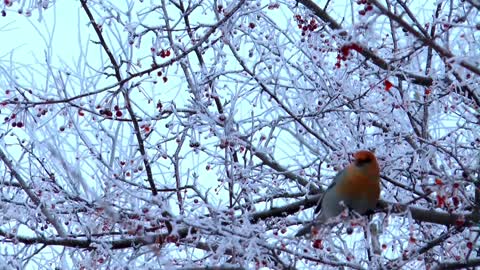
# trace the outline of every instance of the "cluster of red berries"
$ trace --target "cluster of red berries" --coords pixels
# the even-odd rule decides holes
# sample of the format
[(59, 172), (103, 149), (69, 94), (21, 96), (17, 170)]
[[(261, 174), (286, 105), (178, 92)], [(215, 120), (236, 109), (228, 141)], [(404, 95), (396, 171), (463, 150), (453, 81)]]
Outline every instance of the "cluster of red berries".
[[(163, 76), (162, 79), (165, 84), (168, 80), (169, 79), (165, 76)], [(157, 74), (158, 77), (161, 77), (163, 75), (162, 71), (158, 71)]]
[(36, 116), (38, 117), (45, 116), (48, 111), (44, 108), (38, 108), (37, 111), (38, 111)]
[(362, 52), (363, 50), (363, 48), (357, 44), (355, 43), (349, 43), (351, 44), (346, 44), (341, 47), (337, 55), (337, 61), (335, 65), (336, 68), (340, 68), (341, 66), (341, 61), (346, 61), (349, 55), (351, 50), (354, 50), (358, 52)]
[[(460, 200), (458, 196), (456, 194), (459, 192), (457, 191), (460, 186), (460, 184), (459, 183), (455, 183), (451, 186), (451, 190), (447, 191), (447, 187), (441, 179), (437, 178), (434, 181), (436, 188), (437, 192), (436, 197), (436, 207), (445, 209), (449, 212), (451, 212), (455, 209), (457, 209), (460, 204)], [(433, 191), (434, 190), (428, 189), (429, 191)]]
[(147, 133), (151, 131), (151, 129), (150, 124), (142, 124), (141, 126), (140, 124), (140, 129), (141, 129), (145, 132)]
[[(100, 114), (109, 118), (113, 117), (113, 112), (108, 108), (106, 109), (100, 109), (99, 112)], [(123, 115), (123, 114), (118, 105), (116, 105), (114, 106), (115, 116), (118, 117), (122, 117)]]
[(304, 36), (308, 34), (306, 33), (312, 32), (318, 28), (318, 25), (316, 20), (314, 19), (307, 20), (307, 19), (302, 18), (302, 16), (298, 14), (294, 16), (294, 17), (298, 24), (298, 28), (302, 30), (302, 31), (301, 35)]
[(101, 109), (99, 112), (100, 114), (105, 116), (108, 117), (112, 117), (113, 115), (112, 111), (109, 109)]
[(200, 147), (201, 143), (200, 145), (200, 142), (192, 140), (191, 142), (190, 140), (189, 147), (193, 148), (197, 148)]
[(359, 5), (364, 5), (364, 8), (357, 13), (360, 13), (358, 14), (362, 16), (366, 15), (366, 13), (373, 10), (373, 7), (371, 3), (368, 3), (368, 0), (358, 0), (356, 3)]
[(17, 114), (13, 113), (9, 116), (11, 117), (5, 117), (4, 121), (7, 122), (11, 122), (11, 126), (14, 127), (22, 128), (24, 125), (25, 124), (21, 121), (11, 121), (16, 119), (16, 115)]
[(171, 54), (170, 50), (162, 50), (164, 49), (160, 50), (161, 51), (157, 52), (157, 56), (160, 56), (161, 58), (165, 58), (170, 56)]
[(13, 122), (12, 125), (11, 123), (12, 127), (16, 127), (21, 128), (24, 126), (23, 122), (19, 121), (17, 122)]
[(171, 51), (169, 49), (165, 50), (163, 49), (156, 51), (158, 50), (154, 47), (151, 47), (151, 51), (152, 53), (156, 53), (156, 55), (162, 57), (160, 58), (165, 58), (170, 56), (171, 55)]
[(270, 10), (278, 9), (280, 6), (280, 4), (278, 3), (270, 3), (267, 8)]

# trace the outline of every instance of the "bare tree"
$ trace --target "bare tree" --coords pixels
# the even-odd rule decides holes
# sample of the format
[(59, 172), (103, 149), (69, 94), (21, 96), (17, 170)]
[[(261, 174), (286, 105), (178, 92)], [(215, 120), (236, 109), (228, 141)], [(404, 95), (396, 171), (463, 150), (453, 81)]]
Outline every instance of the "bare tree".
[[(0, 4), (2, 19), (29, 20), (41, 38), (30, 40), (41, 48), (33, 58), (23, 58), (15, 48), (3, 48), (0, 78), (0, 113), (4, 119), (0, 129), (0, 266), (8, 268), (79, 269), (107, 268), (112, 269), (339, 269), (455, 269), (479, 267), (480, 149), (480, 32), (479, 15), (480, 5), (477, 0), (425, 1), (382, 0), (332, 1), (215, 0), (107, 1), (81, 0), (76, 2), (6, 0)], [(312, 239), (293, 237), (299, 226), (312, 219), (312, 209), (336, 172), (350, 162), (351, 154), (360, 149), (374, 150), (381, 164), (382, 199), (371, 219), (344, 217)], [(58, 56), (59, 42), (79, 41), (68, 59)], [(79, 17), (57, 16), (56, 11), (75, 10)], [(58, 26), (70, 26), (58, 42), (55, 30)]]

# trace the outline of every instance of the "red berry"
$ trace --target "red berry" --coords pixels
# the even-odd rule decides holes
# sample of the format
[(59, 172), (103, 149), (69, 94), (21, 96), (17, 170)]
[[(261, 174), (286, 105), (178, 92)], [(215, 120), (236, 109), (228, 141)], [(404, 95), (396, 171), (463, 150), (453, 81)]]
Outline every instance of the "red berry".
[(317, 239), (313, 242), (312, 246), (313, 248), (318, 249), (323, 249), (323, 247), (322, 240), (318, 239)]
[(459, 203), (459, 198), (455, 196), (451, 198), (453, 199), (452, 200), (455, 207), (459, 207), (458, 206), (460, 202)]
[(340, 52), (341, 52), (343, 56), (348, 56), (349, 54), (349, 50), (350, 52), (351, 46), (349, 45), (345, 45), (340, 48)]
[(458, 227), (461, 227), (465, 225), (465, 220), (464, 220), (460, 218), (455, 221), (455, 225)]
[(440, 208), (444, 206), (446, 201), (446, 200), (445, 196), (438, 195), (436, 196), (437, 202), (437, 207)]
[(388, 91), (393, 87), (393, 85), (389, 80), (385, 80), (384, 85), (385, 83), (385, 90)]

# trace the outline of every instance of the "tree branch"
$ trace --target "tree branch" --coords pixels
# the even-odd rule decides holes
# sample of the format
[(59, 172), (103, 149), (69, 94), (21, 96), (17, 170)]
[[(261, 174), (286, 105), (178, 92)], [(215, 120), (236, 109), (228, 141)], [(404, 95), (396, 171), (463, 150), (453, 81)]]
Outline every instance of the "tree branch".
[(61, 223), (57, 219), (54, 214), (50, 213), (47, 208), (45, 204), (40, 200), (29, 187), (27, 183), (23, 178), (17, 171), (14, 166), (0, 147), (0, 160), (2, 160), (11, 173), (15, 178), (18, 182), (21, 187), (36, 206), (40, 208), (41, 212), (52, 225), (56, 230), (58, 234), (62, 237), (66, 237), (66, 232)]

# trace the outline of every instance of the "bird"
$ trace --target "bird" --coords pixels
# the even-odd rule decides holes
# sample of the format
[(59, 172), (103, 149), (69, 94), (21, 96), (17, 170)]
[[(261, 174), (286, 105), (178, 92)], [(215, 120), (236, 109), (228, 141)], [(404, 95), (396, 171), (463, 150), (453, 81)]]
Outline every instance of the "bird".
[(311, 233), (312, 228), (316, 228), (321, 224), (323, 224), (342, 213), (345, 207), (358, 213), (363, 215), (375, 208), (380, 196), (380, 168), (374, 153), (366, 150), (360, 150), (353, 155), (354, 161), (336, 175), (320, 200), (314, 212), (317, 216), (314, 221), (300, 229), (295, 236), (299, 237)]

